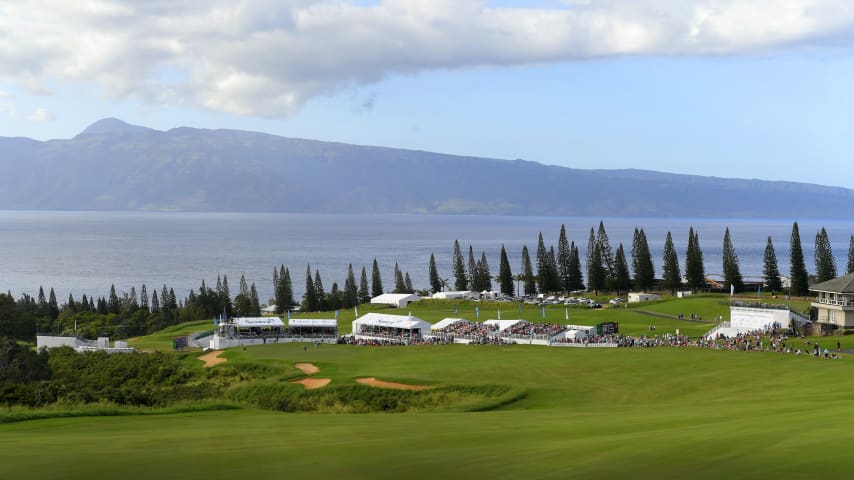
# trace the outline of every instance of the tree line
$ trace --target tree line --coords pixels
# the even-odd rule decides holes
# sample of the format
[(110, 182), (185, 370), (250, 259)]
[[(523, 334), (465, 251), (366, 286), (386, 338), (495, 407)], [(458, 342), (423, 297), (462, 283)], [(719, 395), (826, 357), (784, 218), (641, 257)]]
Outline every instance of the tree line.
[[(670, 231), (666, 235), (662, 258), (662, 274), (657, 278), (644, 228), (635, 228), (629, 254), (621, 243), (613, 250), (603, 221), (597, 228), (590, 228), (583, 265), (576, 242), (568, 240), (565, 225), (561, 226), (556, 248), (547, 246), (540, 232), (533, 262), (527, 245), (523, 245), (518, 273), (514, 274), (504, 244), (500, 248), (498, 275), (493, 277), (485, 251), (478, 258), (470, 244), (465, 258), (459, 241), (454, 242), (450, 269), (453, 282), (440, 276), (434, 254), (429, 259), (429, 290), (421, 294), (437, 293), (453, 286), (454, 290), (491, 291), (496, 281), (499, 293), (509, 296), (530, 295), (580, 291), (610, 292), (646, 291), (657, 287), (674, 292), (682, 288), (697, 290), (708, 288), (699, 233), (690, 227), (683, 271)], [(198, 290), (191, 289), (187, 297), (178, 300), (173, 289), (166, 286), (149, 291), (145, 284), (119, 295), (112, 285), (108, 295), (96, 298), (84, 295), (78, 300), (70, 294), (66, 302), (60, 304), (53, 289), (40, 288), (37, 297), (24, 294), (16, 300), (10, 292), (0, 295), (0, 334), (18, 339), (32, 339), (34, 332), (76, 333), (85, 338), (104, 336), (123, 338), (151, 333), (181, 322), (220, 317), (261, 315), (261, 304), (255, 284), (250, 284), (241, 276), (237, 295), (231, 296), (227, 276), (217, 277), (215, 287), (208, 287), (203, 280)], [(319, 271), (307, 265), (304, 292), (300, 302), (296, 302), (289, 268), (283, 265), (273, 269), (274, 301), (279, 314), (299, 308), (303, 311), (327, 311), (355, 307), (385, 292), (379, 264), (374, 258), (370, 278), (364, 265), (357, 280), (353, 265), (349, 265), (342, 289), (336, 281), (327, 292)], [(810, 283), (830, 280), (838, 274), (826, 228), (817, 232), (815, 240), (815, 274), (811, 276), (806, 269), (798, 225), (794, 222), (790, 239), (790, 293), (795, 296), (807, 296)], [(737, 255), (727, 227), (723, 240), (723, 281), (737, 292), (745, 290)], [(771, 292), (783, 291), (774, 243), (769, 235), (764, 254), (764, 287)], [(394, 263), (394, 293), (415, 293), (409, 274)], [(851, 235), (846, 273), (854, 273), (854, 238)]]
[[(561, 225), (556, 252), (553, 245), (546, 246), (541, 231), (538, 237), (534, 269), (527, 244), (522, 246), (519, 274), (513, 274), (504, 245), (500, 249), (499, 272), (495, 279), (500, 293), (507, 296), (527, 296), (579, 291), (611, 291), (619, 295), (630, 290), (647, 291), (656, 287), (673, 292), (685, 288), (696, 291), (708, 288), (708, 282), (699, 234), (693, 227), (689, 228), (683, 269), (670, 231), (666, 234), (663, 251), (661, 276), (657, 277), (644, 228), (634, 228), (630, 258), (621, 242), (615, 250), (611, 245), (604, 224), (601, 220), (597, 229), (590, 227), (583, 272), (578, 246), (567, 238), (565, 225)], [(790, 293), (795, 296), (808, 295), (809, 284), (829, 280), (837, 276), (835, 261), (826, 229), (822, 227), (815, 238), (815, 274), (811, 276), (806, 269), (798, 224), (794, 221), (790, 238)], [(431, 291), (435, 293), (443, 291), (451, 285), (458, 291), (492, 291), (492, 279), (485, 253), (476, 261), (471, 244), (468, 249), (468, 261), (464, 258), (459, 241), (455, 241), (451, 261), (452, 284), (438, 273), (435, 258), (431, 252), (428, 273)], [(737, 293), (745, 290), (738, 257), (727, 226), (723, 239), (722, 259), (723, 285)], [(763, 287), (772, 293), (784, 290), (772, 239), (769, 235), (764, 255)], [(847, 273), (854, 273), (854, 235), (850, 236)]]

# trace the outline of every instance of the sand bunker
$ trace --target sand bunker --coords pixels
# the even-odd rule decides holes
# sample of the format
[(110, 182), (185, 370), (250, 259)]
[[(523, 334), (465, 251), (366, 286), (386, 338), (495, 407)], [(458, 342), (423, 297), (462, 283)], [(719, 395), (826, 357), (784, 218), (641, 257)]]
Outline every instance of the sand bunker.
[(320, 372), (320, 369), (316, 366), (310, 363), (297, 363), (293, 366), (300, 370), (307, 375), (312, 375)]
[(407, 390), (424, 390), (433, 388), (432, 386), (404, 384), (395, 382), (390, 382), (379, 380), (373, 377), (367, 378), (358, 378), (354, 380), (359, 383), (374, 387)]
[(325, 378), (305, 378), (298, 380), (293, 381), (290, 383), (296, 383), (301, 384), (307, 389), (316, 389), (321, 388), (331, 383), (331, 379)]
[(228, 359), (219, 357), (219, 355), (224, 352), (220, 350), (216, 351), (212, 351), (196, 358), (204, 362), (204, 367), (209, 368), (222, 363), (225, 363)]

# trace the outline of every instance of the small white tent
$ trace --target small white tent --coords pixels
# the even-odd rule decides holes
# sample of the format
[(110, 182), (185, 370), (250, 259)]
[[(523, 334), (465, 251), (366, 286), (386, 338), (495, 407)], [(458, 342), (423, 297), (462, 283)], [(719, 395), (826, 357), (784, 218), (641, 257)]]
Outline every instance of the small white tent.
[(411, 303), (422, 300), (420, 296), (413, 294), (396, 294), (386, 293), (372, 298), (370, 304), (378, 304), (389, 305), (398, 308), (405, 308)]

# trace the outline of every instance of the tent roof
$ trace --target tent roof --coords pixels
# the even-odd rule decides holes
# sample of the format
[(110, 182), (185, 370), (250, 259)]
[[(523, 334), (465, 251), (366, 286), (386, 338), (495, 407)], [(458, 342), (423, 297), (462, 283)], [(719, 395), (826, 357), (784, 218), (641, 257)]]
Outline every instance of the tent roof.
[(290, 327), (324, 327), (328, 328), (337, 327), (337, 321), (334, 319), (289, 319), (288, 323)]
[(812, 291), (822, 292), (845, 293), (847, 294), (854, 293), (854, 273), (823, 282), (814, 285), (809, 288)]
[(490, 319), (483, 323), (486, 325), (498, 325), (499, 331), (502, 331), (520, 322), (525, 321), (520, 319), (510, 320), (498, 320)]
[(405, 316), (375, 313), (372, 312), (362, 316), (353, 321), (353, 325), (367, 325), (406, 329), (420, 329), (425, 330), (430, 328), (430, 324), (424, 320), (410, 315)]
[(407, 300), (416, 301), (421, 300), (421, 297), (415, 294), (400, 294), (386, 293), (372, 298), (370, 303), (391, 303), (396, 304), (403, 300)]
[(279, 317), (234, 317), (233, 322), (239, 327), (254, 327), (275, 326), (284, 327), (284, 324)]
[(431, 330), (439, 330), (453, 324), (461, 321), (469, 323), (468, 321), (460, 318), (446, 318), (431, 326)]

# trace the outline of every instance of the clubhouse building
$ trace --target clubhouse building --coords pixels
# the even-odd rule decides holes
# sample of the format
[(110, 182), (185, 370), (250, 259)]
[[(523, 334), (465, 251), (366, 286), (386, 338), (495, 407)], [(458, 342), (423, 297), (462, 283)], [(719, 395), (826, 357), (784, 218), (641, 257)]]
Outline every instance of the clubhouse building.
[(854, 328), (854, 273), (813, 285), (809, 289), (816, 294), (816, 298), (811, 304), (817, 311), (816, 327), (820, 327), (822, 331), (837, 331), (841, 333), (848, 329)]

